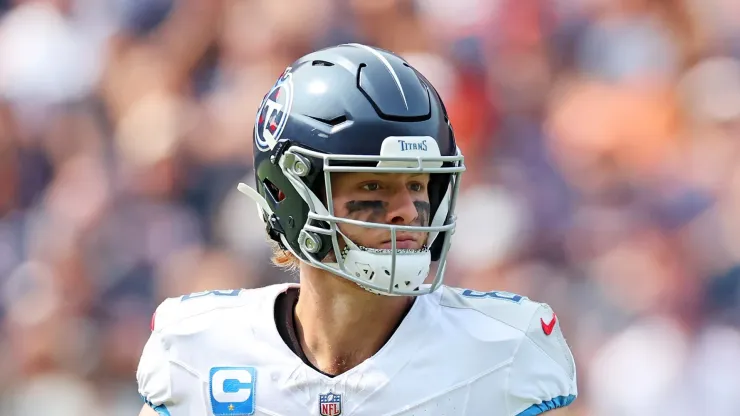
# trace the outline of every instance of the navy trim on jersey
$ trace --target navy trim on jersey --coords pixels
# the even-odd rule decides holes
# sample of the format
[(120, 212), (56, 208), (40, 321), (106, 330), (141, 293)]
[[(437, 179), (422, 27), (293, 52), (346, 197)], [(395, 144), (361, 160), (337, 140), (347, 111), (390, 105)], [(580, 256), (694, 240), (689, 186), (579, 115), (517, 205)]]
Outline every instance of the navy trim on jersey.
[(541, 414), (547, 411), (552, 410), (570, 405), (574, 401), (576, 397), (575, 395), (570, 395), (568, 396), (562, 396), (556, 397), (551, 400), (542, 402), (542, 403), (533, 405), (527, 409), (520, 413), (516, 416), (536, 416)]

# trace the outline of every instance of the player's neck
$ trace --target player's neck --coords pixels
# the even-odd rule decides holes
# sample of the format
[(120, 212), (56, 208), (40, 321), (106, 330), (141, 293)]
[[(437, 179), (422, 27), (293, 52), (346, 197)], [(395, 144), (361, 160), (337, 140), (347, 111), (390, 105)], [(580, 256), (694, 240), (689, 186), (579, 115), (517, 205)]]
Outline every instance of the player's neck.
[(313, 365), (323, 372), (334, 375), (340, 374), (358, 365), (375, 354), (386, 343), (398, 326), (414, 301), (410, 297), (392, 297), (373, 294), (342, 278), (308, 267), (311, 269), (301, 270), (301, 291), (296, 307), (296, 331), (305, 355)]

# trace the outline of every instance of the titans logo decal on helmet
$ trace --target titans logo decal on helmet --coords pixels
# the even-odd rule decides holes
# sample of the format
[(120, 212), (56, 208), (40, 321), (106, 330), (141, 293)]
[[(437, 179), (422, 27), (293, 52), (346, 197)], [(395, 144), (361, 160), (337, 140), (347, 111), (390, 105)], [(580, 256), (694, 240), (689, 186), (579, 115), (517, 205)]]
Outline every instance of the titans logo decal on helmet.
[(291, 75), (291, 68), (287, 68), (282, 75), (264, 98), (257, 113), (257, 118), (255, 122), (254, 139), (259, 150), (264, 151), (269, 151), (275, 146), (287, 123), (293, 100), (293, 89)]

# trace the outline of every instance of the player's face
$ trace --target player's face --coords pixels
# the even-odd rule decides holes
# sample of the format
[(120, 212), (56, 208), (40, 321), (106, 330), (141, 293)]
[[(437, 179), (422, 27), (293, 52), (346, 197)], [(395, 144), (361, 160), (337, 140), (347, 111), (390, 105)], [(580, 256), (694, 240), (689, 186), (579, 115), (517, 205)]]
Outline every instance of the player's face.
[[(355, 220), (385, 224), (421, 226), (429, 225), (430, 217), (430, 206), (427, 188), (429, 181), (429, 174), (384, 174), (362, 173), (344, 173), (340, 174), (332, 174), (332, 192), (334, 212), (336, 216)], [(379, 249), (391, 249), (391, 231), (346, 224), (339, 224), (339, 230), (357, 245)], [(427, 233), (419, 232), (396, 232), (397, 249), (419, 249), (426, 243)]]

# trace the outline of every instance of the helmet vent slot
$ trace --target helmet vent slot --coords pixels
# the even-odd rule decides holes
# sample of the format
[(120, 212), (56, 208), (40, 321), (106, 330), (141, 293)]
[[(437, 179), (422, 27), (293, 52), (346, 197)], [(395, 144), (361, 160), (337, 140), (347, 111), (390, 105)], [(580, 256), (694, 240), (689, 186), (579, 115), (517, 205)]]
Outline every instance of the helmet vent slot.
[(333, 127), (338, 125), (347, 121), (348, 119), (346, 115), (341, 115), (331, 119), (327, 119), (311, 116), (310, 117), (315, 120)]
[(322, 60), (315, 60), (312, 62), (312, 66), (334, 66), (334, 64), (330, 62)]

